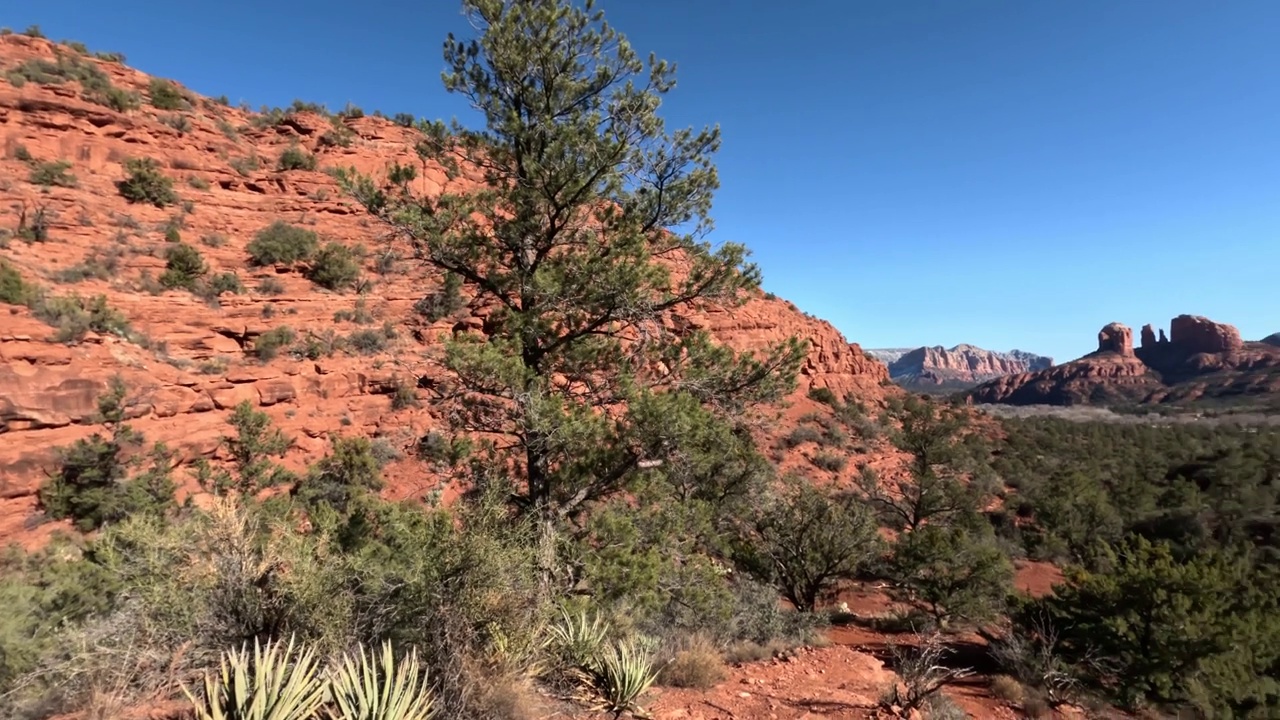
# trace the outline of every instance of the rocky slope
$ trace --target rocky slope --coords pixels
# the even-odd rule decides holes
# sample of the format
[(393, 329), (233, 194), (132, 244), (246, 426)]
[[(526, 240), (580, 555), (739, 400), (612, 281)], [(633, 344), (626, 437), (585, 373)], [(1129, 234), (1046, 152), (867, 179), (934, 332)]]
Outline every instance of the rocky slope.
[(1202, 404), (1275, 404), (1280, 395), (1280, 347), (1260, 342), (1243, 342), (1237, 328), (1199, 316), (1181, 315), (1172, 319), (1168, 334), (1148, 324), (1141, 329), (1139, 347), (1134, 348), (1132, 329), (1120, 323), (1110, 323), (1098, 333), (1098, 350), (1075, 361), (1041, 371), (1008, 376), (985, 383), (966, 394), (970, 402), (1032, 405), (1197, 403)]
[(1052, 358), (1017, 350), (1002, 352), (987, 350), (969, 344), (961, 344), (953, 347), (929, 346), (912, 349), (867, 349), (866, 354), (887, 364), (891, 379), (901, 387), (921, 391), (962, 389), (1002, 376), (1042, 370), (1053, 366)]
[[(431, 193), (469, 178), (448, 180), (440, 167), (422, 166), (413, 150), (417, 132), (378, 117), (340, 117), (305, 111), (265, 116), (187, 93), (181, 109), (159, 110), (147, 103), (150, 77), (118, 63), (97, 61), (41, 39), (12, 35), (0, 37), (0, 90), (0, 228), (0, 256), (26, 280), (58, 295), (101, 296), (130, 323), (133, 340), (91, 332), (78, 342), (57, 342), (54, 329), (20, 305), (0, 305), (0, 540), (43, 536), (59, 525), (41, 522), (34, 493), (54, 460), (54, 449), (91, 433), (96, 400), (117, 373), (131, 388), (133, 425), (151, 441), (166, 441), (183, 462), (217, 454), (229, 409), (244, 399), (265, 410), (294, 440), (286, 463), (299, 468), (324, 453), (330, 433), (357, 433), (383, 439), (404, 457), (387, 468), (388, 496), (414, 497), (436, 486), (440, 480), (407, 453), (418, 437), (443, 424), (429, 404), (392, 408), (396, 388), (426, 388), (441, 371), (435, 358), (441, 336), (484, 332), (486, 308), (473, 303), (449, 320), (431, 323), (413, 311), (413, 304), (442, 284), (341, 192), (325, 169), (350, 165), (368, 173), (396, 162), (418, 165), (418, 190)], [(804, 396), (811, 387), (825, 387), (875, 403), (889, 393), (887, 369), (822, 321), (804, 316), (785, 302), (760, 295), (738, 309), (709, 309), (670, 320), (710, 330), (725, 344), (747, 351), (796, 334), (810, 345), (792, 411), (822, 409)], [(364, 247), (364, 293), (323, 291), (292, 269), (248, 267), (245, 247), (256, 232), (278, 220), (316, 232), (321, 238)], [(211, 274), (234, 272), (245, 290), (205, 300), (183, 290), (162, 290), (154, 280), (165, 270), (166, 233), (198, 248)], [(127, 203), (116, 190), (126, 158), (153, 157), (174, 180), (180, 203), (164, 208)], [(363, 351), (345, 350), (311, 359), (286, 347), (268, 362), (254, 356), (265, 333), (287, 326), (297, 338), (291, 348), (361, 336)], [(111, 88), (139, 94), (142, 106), (123, 111), (110, 108), (78, 81), (56, 78), (60, 68), (104, 76)], [(277, 158), (291, 146), (316, 155), (317, 168), (277, 171)], [(63, 161), (74, 182), (32, 183), (41, 163)], [(36, 243), (22, 239), (38, 212), (43, 212), (48, 238)], [(57, 80), (14, 80), (42, 60)], [(781, 424), (764, 432), (786, 434)]]

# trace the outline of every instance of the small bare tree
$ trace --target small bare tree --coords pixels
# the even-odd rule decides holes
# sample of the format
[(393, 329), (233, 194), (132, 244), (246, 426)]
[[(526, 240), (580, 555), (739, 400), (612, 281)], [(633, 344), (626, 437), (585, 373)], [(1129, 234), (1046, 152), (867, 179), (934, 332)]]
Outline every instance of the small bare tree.
[(1056, 706), (1068, 701), (1078, 682), (1067, 665), (1058, 655), (1059, 631), (1046, 612), (1031, 612), (1021, 626), (1008, 629), (1004, 634), (991, 640), (990, 644), (992, 657), (1002, 668), (1026, 685), (1043, 688), (1050, 706)]
[(901, 680), (893, 685), (881, 700), (882, 706), (895, 712), (901, 717), (909, 717), (912, 712), (923, 708), (948, 684), (973, 675), (972, 669), (949, 666), (943, 661), (951, 651), (943, 641), (941, 633), (936, 632), (926, 635), (916, 633), (916, 643), (907, 646), (891, 645), (890, 650), (894, 668)]

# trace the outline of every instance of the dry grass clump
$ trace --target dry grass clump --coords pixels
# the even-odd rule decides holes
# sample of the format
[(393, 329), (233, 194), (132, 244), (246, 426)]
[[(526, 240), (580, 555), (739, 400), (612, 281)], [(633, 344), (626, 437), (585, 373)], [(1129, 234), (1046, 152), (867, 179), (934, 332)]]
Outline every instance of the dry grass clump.
[(670, 657), (662, 664), (657, 684), (670, 687), (706, 689), (714, 686), (725, 679), (726, 675), (725, 663), (719, 648), (705, 635), (697, 634), (681, 639)]

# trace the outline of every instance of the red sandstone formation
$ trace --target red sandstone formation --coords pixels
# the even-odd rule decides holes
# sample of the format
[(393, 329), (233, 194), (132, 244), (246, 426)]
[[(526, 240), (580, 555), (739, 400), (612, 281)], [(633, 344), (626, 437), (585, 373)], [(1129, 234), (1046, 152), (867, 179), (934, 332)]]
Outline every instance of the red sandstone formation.
[(1188, 353), (1226, 353), (1240, 351), (1244, 345), (1239, 332), (1234, 326), (1214, 322), (1204, 317), (1184, 314), (1174, 318), (1171, 322), (1169, 342), (1184, 349)]
[(1141, 330), (1140, 347), (1146, 347), (1153, 345), (1157, 342), (1156, 337), (1155, 330), (1151, 324), (1145, 324)]
[(1154, 403), (1190, 401), (1202, 397), (1227, 396), (1253, 398), (1280, 395), (1280, 348), (1264, 343), (1244, 343), (1235, 327), (1198, 316), (1180, 315), (1172, 320), (1168, 337), (1148, 324), (1142, 328), (1140, 348), (1132, 349), (1130, 328), (1114, 322), (1100, 330), (1098, 352), (1048, 370), (1000, 378), (973, 389), (968, 396), (973, 403), (1062, 404), (1123, 402)]
[(1111, 352), (1126, 357), (1133, 356), (1132, 333), (1130, 328), (1118, 322), (1113, 322), (1102, 328), (1098, 336), (1099, 352)]
[[(410, 248), (385, 239), (385, 232), (323, 171), (345, 165), (370, 173), (397, 162), (418, 166), (417, 189), (425, 193), (475, 182), (475, 176), (449, 180), (441, 168), (421, 165), (413, 149), (417, 132), (372, 116), (337, 121), (353, 137), (346, 148), (321, 139), (336, 128), (324, 115), (295, 112), (282, 122), (253, 124), (253, 114), (192, 95), (188, 111), (159, 111), (148, 105), (123, 113), (83, 99), (78, 83), (14, 86), (0, 79), (0, 209), (6, 213), (0, 227), (15, 228), (18, 208), (44, 206), (52, 219), (44, 244), (10, 240), (0, 255), (27, 279), (58, 293), (103, 294), (151, 344), (148, 348), (113, 336), (90, 335), (73, 346), (51, 341), (52, 329), (21, 307), (0, 304), (0, 540), (44, 534), (59, 524), (38, 524), (35, 491), (54, 461), (54, 449), (91, 434), (95, 403), (111, 376), (119, 373), (136, 396), (132, 424), (151, 441), (165, 441), (185, 460), (216, 454), (230, 407), (244, 399), (265, 410), (295, 440), (285, 464), (300, 468), (325, 452), (330, 432), (378, 436), (402, 450), (442, 423), (430, 406), (392, 410), (390, 393), (401, 383), (429, 383), (442, 372), (435, 360), (440, 336), (484, 330), (485, 307), (469, 307), (456, 319), (431, 324), (412, 311), (413, 303), (440, 285), (440, 277), (412, 261)], [(670, 321), (703, 327), (735, 349), (755, 349), (796, 334), (811, 347), (793, 401), (803, 403), (810, 387), (825, 387), (876, 404), (887, 392), (888, 372), (826, 322), (803, 315), (787, 302), (758, 295), (744, 306), (673, 316)], [(375, 280), (373, 290), (358, 296), (320, 290), (293, 270), (247, 267), (245, 247), (257, 231), (279, 219), (370, 251), (364, 273)], [(313, 361), (282, 356), (264, 364), (250, 355), (255, 342), (267, 330), (287, 326), (301, 339), (362, 329), (357, 323), (337, 318), (358, 308), (372, 318), (366, 329), (389, 325), (396, 335), (384, 350), (365, 355), (342, 352)], [(247, 290), (243, 295), (224, 294), (212, 305), (185, 291), (148, 292), (164, 269), (165, 229), (179, 226), (182, 240), (198, 248), (213, 273), (236, 271)], [(172, 179), (183, 204), (165, 209), (126, 203), (114, 187), (127, 157), (154, 157)], [(418, 496), (439, 482), (421, 463), (405, 459), (387, 467), (387, 492), (390, 497)], [(53, 58), (54, 43), (12, 34), (0, 38), (0, 66), (9, 67), (33, 58)], [(68, 160), (76, 186), (41, 188), (27, 181), (31, 169), (19, 149), (38, 161)], [(125, 66), (82, 58), (106, 71), (114, 85), (147, 95), (149, 76)], [(294, 145), (317, 156), (318, 170), (276, 171), (276, 158)], [(107, 269), (73, 285), (58, 279), (80, 268)], [(385, 255), (389, 272), (377, 273), (373, 263)], [(266, 279), (280, 285), (279, 293), (259, 289)], [(776, 424), (765, 431), (784, 435), (790, 428)]]

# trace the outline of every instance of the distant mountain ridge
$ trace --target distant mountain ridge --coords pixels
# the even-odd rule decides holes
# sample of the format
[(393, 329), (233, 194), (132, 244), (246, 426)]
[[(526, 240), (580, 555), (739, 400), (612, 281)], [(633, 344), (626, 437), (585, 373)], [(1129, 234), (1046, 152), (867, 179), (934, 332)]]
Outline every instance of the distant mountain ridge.
[(887, 364), (892, 381), (905, 388), (922, 391), (952, 390), (970, 387), (1006, 375), (1039, 371), (1053, 366), (1052, 358), (1020, 350), (1005, 352), (993, 351), (967, 344), (960, 344), (950, 348), (939, 346), (926, 346), (915, 348), (886, 348), (864, 350), (865, 354)]

